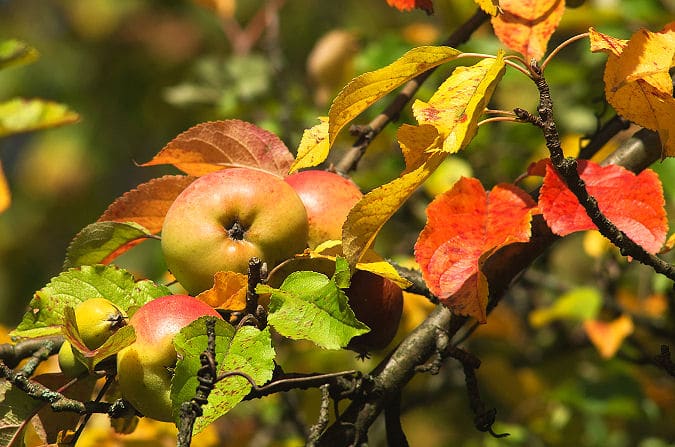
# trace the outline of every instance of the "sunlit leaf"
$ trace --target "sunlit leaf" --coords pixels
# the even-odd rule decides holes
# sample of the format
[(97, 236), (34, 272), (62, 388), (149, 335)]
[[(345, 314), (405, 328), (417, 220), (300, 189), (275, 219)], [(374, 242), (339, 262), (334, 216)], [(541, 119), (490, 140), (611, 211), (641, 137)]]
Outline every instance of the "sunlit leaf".
[(0, 213), (4, 212), (11, 204), (11, 193), (2, 167), (2, 163), (0, 160)]
[(485, 12), (492, 16), (496, 16), (498, 12), (500, 0), (474, 0), (477, 5)]
[(415, 256), (429, 289), (455, 314), (471, 316), (485, 323), (488, 292), (487, 279), (480, 269), (487, 258), (498, 249), (511, 243), (528, 241), (530, 237), (530, 224), (535, 203), (527, 193), (510, 184), (496, 185), (488, 195), (478, 180), (462, 178), (449, 191), (438, 196), (427, 208), (427, 222), (415, 245)]
[(37, 59), (39, 57), (39, 53), (36, 49), (21, 41), (14, 39), (0, 41), (0, 70), (12, 66), (30, 63)]
[(292, 272), (283, 282), (279, 289), (260, 284), (256, 289), (257, 293), (271, 293), (268, 322), (279, 333), (287, 338), (310, 340), (320, 347), (327, 349), (339, 349), (346, 346), (353, 337), (368, 332), (369, 328), (357, 319), (348, 304), (348, 298), (335, 282), (322, 273), (306, 271)]
[(675, 23), (671, 23), (659, 32), (655, 33), (642, 29), (633, 34), (628, 41), (616, 39), (590, 29), (591, 51), (602, 51), (608, 54), (608, 58), (604, 73), (605, 93), (607, 100), (618, 113), (627, 119), (659, 133), (663, 149), (663, 156), (675, 156), (675, 102), (670, 72), (675, 56)]
[(67, 270), (51, 280), (49, 284), (36, 292), (29, 305), (29, 310), (25, 313), (21, 322), (13, 332), (11, 336), (24, 337), (35, 337), (60, 333), (65, 316), (65, 308), (69, 306), (75, 308), (79, 303), (92, 298), (106, 298), (121, 309), (126, 311), (129, 307), (141, 305), (167, 290), (158, 286), (152, 287), (144, 282), (136, 283), (131, 275), (126, 271), (113, 266), (96, 265)]
[(504, 45), (510, 49), (521, 53), (528, 63), (532, 58), (540, 60), (546, 52), (547, 45), (551, 36), (557, 28), (565, 10), (565, 1), (561, 0), (499, 0), (499, 6), (502, 12), (491, 19), (495, 34)]
[(558, 297), (552, 306), (544, 308), (539, 308), (532, 311), (529, 316), (529, 320), (531, 325), (537, 329), (557, 320), (563, 320), (575, 322), (582, 322), (596, 318), (602, 306), (602, 297), (598, 289), (590, 287), (578, 287)]
[(584, 328), (587, 335), (602, 357), (606, 359), (613, 357), (616, 353), (625, 339), (634, 332), (634, 326), (631, 318), (627, 315), (623, 315), (618, 318), (609, 322), (594, 320), (589, 320), (584, 322)]
[(371, 105), (397, 87), (418, 75), (430, 69), (456, 58), (461, 52), (450, 47), (434, 46), (424, 46), (412, 49), (391, 64), (376, 71), (365, 73), (352, 80), (338, 95), (333, 102), (329, 112), (329, 147), (334, 143), (337, 135), (343, 127)]
[(214, 276), (214, 286), (210, 289), (200, 293), (196, 298), (207, 303), (212, 307), (227, 310), (231, 310), (236, 311), (245, 309), (246, 305), (246, 295), (248, 283), (247, 276), (243, 274), (229, 271), (217, 272)]
[(303, 168), (316, 166), (323, 162), (327, 157), (329, 152), (328, 129), (328, 117), (320, 117), (320, 123), (304, 131), (300, 144), (297, 151), (297, 156), (290, 169), (289, 172), (293, 172)]
[(442, 150), (449, 153), (453, 153), (465, 147), (476, 134), (478, 119), (483, 113), (498, 83), (505, 71), (503, 55), (501, 50), (495, 59), (485, 59), (470, 67), (457, 67), (453, 72), (436, 91), (427, 103), (417, 99), (413, 105), (413, 114), (420, 125), (433, 125), (444, 140)]
[[(272, 347), (269, 329), (261, 331), (251, 326), (243, 326), (238, 330), (222, 320), (216, 319), (215, 329), (216, 339), (215, 345), (218, 374), (233, 371), (239, 371), (247, 374), (260, 386), (271, 379), (274, 366), (275, 351)], [(174, 415), (178, 417), (178, 410), (181, 404), (195, 397), (198, 384), (197, 372), (201, 366), (200, 354), (207, 349), (208, 340), (205, 328), (206, 317), (202, 317), (181, 330), (173, 340), (179, 357), (171, 385), (171, 398), (174, 408)], [(215, 420), (228, 412), (250, 392), (252, 386), (244, 377), (235, 376), (219, 381), (209, 395), (208, 403), (202, 407), (203, 415), (197, 419), (194, 429), (197, 434)]]
[(164, 164), (171, 164), (189, 175), (199, 176), (226, 168), (245, 167), (263, 170), (279, 176), (286, 176), (293, 161), (293, 156), (283, 142), (275, 135), (250, 123), (238, 120), (225, 120), (199, 124), (182, 133), (169, 142), (154, 158), (141, 166), (148, 166)]
[(196, 179), (192, 176), (169, 175), (156, 178), (140, 185), (135, 189), (127, 192), (113, 202), (97, 221), (133, 222), (145, 228), (152, 234), (160, 233), (166, 212), (178, 195), (191, 183)]
[(409, 11), (416, 8), (424, 10), (428, 14), (433, 14), (433, 4), (432, 0), (387, 0), (388, 5), (396, 8), (401, 11)]
[[(662, 186), (656, 173), (648, 169), (637, 175), (617, 165), (600, 166), (590, 161), (578, 160), (578, 171), (589, 193), (597, 200), (600, 211), (632, 240), (651, 253), (657, 253), (665, 241), (668, 228)], [(549, 162), (546, 166), (546, 173), (539, 198), (539, 205), (549, 226), (554, 233), (563, 236), (577, 231), (597, 229), (576, 197), (566, 186)]]
[(71, 110), (66, 106), (58, 103), (37, 99), (22, 99), (19, 98), (0, 103), (0, 137), (25, 132), (64, 125), (79, 121), (79, 115)]
[(67, 250), (66, 259), (64, 263), (64, 269), (83, 265), (106, 264), (136, 244), (152, 235), (148, 230), (139, 225), (132, 222), (127, 223), (109, 222), (97, 222), (87, 226), (79, 232), (71, 242)]

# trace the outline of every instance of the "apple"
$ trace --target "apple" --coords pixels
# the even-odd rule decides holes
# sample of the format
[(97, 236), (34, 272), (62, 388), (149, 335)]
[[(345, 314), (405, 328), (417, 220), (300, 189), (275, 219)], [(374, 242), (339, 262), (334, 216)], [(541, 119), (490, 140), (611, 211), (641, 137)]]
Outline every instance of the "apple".
[(248, 168), (231, 168), (202, 176), (189, 185), (175, 200), (167, 212), (162, 229), (162, 249), (168, 268), (186, 290), (195, 295), (212, 287), (214, 274), (219, 271), (232, 271), (246, 274), (250, 258), (257, 257), (266, 263), (270, 269), (280, 262), (304, 250), (307, 244), (308, 222), (304, 205), (294, 190), (281, 178), (267, 172)]
[(118, 381), (122, 397), (128, 401), (139, 411), (146, 416), (161, 421), (174, 421), (170, 393), (172, 372), (177, 360), (177, 354), (173, 345), (173, 338), (181, 329), (202, 316), (213, 316), (221, 318), (214, 308), (203, 302), (187, 295), (169, 295), (152, 300), (138, 309), (129, 320), (129, 324), (135, 329), (136, 339), (134, 343), (122, 349), (117, 355), (117, 365)]
[[(116, 305), (104, 298), (92, 298), (79, 303), (74, 309), (76, 325), (81, 338), (88, 349), (93, 350), (98, 348), (118, 329), (126, 324), (125, 315)], [(58, 352), (58, 362), (62, 372), (69, 377), (79, 376), (87, 370), (86, 366), (78, 360), (73, 351), (73, 346), (66, 339)]]
[(342, 227), (350, 210), (364, 196), (356, 185), (350, 180), (332, 172), (319, 170), (308, 170), (296, 173), (286, 177), (285, 181), (294, 188), (305, 206), (307, 213), (309, 225), (309, 231), (308, 244), (311, 249), (328, 240), (342, 240)]

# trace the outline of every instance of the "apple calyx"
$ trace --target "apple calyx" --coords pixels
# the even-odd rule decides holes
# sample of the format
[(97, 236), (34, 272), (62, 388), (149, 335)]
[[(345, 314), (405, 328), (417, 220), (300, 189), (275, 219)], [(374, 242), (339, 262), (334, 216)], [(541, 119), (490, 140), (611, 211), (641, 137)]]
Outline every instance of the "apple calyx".
[(235, 220), (229, 228), (226, 228), (227, 233), (230, 238), (234, 240), (244, 240), (244, 235), (245, 237), (246, 230), (241, 224), (238, 220)]

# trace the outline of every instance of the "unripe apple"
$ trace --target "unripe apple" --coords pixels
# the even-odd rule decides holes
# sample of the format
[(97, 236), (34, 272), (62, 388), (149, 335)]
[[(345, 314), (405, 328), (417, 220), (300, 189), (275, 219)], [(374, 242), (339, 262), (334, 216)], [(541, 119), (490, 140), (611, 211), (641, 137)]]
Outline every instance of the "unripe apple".
[(125, 315), (120, 309), (107, 299), (103, 298), (93, 298), (82, 302), (76, 306), (74, 310), (77, 327), (83, 342), (91, 351), (99, 347), (118, 329), (125, 324)]
[(177, 360), (177, 354), (173, 345), (173, 338), (181, 329), (202, 316), (221, 317), (211, 306), (190, 296), (184, 295), (170, 295), (152, 300), (139, 308), (128, 322), (135, 329), (136, 341), (123, 349), (117, 355), (117, 364), (118, 380), (122, 396), (144, 415), (157, 420), (170, 422), (174, 420), (170, 395), (172, 372)]
[(67, 340), (63, 342), (58, 354), (58, 360), (59, 366), (64, 375), (71, 378), (80, 376), (87, 371), (87, 367), (83, 363), (78, 360), (73, 351), (72, 345)]
[(308, 229), (307, 214), (302, 202), (294, 190), (281, 178), (267, 172), (248, 168), (233, 168), (207, 174), (194, 181), (177, 197), (166, 214), (162, 231), (162, 248), (168, 268), (184, 288), (192, 294), (196, 294), (212, 287), (214, 274), (219, 271), (247, 272), (249, 261), (254, 256), (267, 263), (270, 269), (280, 262), (306, 249)]
[(336, 173), (319, 170), (309, 170), (296, 173), (285, 178), (286, 182), (292, 186), (300, 197), (306, 209), (309, 223), (309, 231), (308, 244), (311, 249), (328, 240), (340, 240), (342, 236), (342, 227), (350, 210), (363, 196), (356, 184)]

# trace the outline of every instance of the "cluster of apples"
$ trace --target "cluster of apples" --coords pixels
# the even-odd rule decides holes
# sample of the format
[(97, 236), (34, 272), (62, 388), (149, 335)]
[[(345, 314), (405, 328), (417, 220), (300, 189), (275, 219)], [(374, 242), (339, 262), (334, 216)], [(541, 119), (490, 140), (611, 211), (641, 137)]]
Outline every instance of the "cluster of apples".
[[(283, 179), (267, 172), (249, 168), (231, 168), (202, 176), (185, 189), (175, 200), (166, 215), (162, 232), (162, 249), (169, 269), (188, 292), (195, 295), (212, 287), (214, 274), (219, 271), (247, 272), (250, 258), (257, 257), (266, 263), (269, 269), (308, 248), (314, 248), (324, 241), (340, 239), (343, 225), (349, 211), (363, 195), (354, 183), (335, 173), (315, 170), (297, 173)], [(188, 295), (171, 295), (152, 300), (136, 311), (128, 321), (135, 330), (136, 342), (117, 353), (117, 374), (122, 396), (144, 415), (162, 421), (174, 421), (170, 396), (171, 371), (178, 360), (172, 339), (180, 330), (203, 315), (220, 316), (212, 307)], [(398, 286), (386, 279), (365, 271), (357, 271), (352, 278), (351, 286), (345, 291), (357, 318), (370, 326), (371, 332), (352, 339), (349, 348), (361, 353), (383, 348), (390, 343), (396, 333), (402, 310), (402, 291)], [(97, 298), (84, 301), (75, 308), (75, 319), (82, 340), (90, 350), (98, 349), (120, 326), (128, 323), (126, 314), (108, 300)], [(65, 341), (59, 353), (59, 362), (64, 373), (74, 376), (84, 373), (86, 368), (76, 357), (70, 344)], [(320, 273), (331, 274), (329, 266)]]

